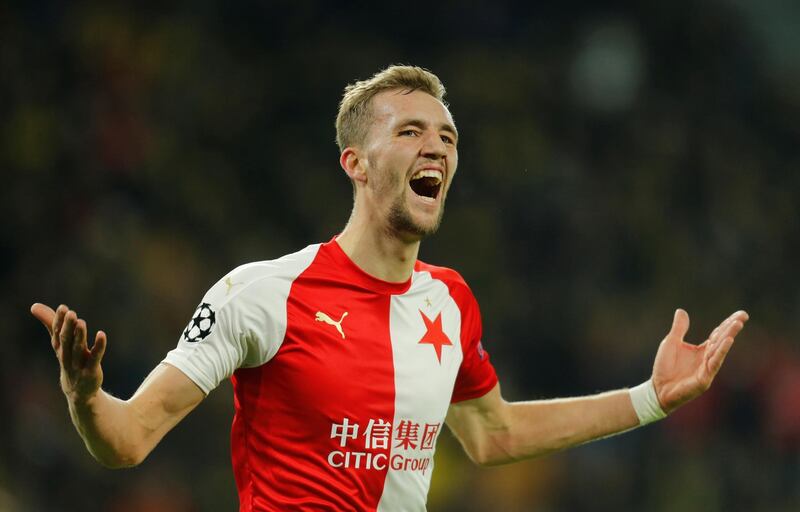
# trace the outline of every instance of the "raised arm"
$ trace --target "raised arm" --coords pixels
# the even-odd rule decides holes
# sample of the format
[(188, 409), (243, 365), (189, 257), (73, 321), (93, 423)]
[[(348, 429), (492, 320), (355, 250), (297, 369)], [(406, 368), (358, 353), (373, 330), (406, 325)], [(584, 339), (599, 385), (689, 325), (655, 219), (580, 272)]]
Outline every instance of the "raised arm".
[(36, 303), (31, 308), (31, 312), (48, 330), (60, 367), (60, 383), (67, 400), (72, 421), (91, 454), (106, 467), (117, 468), (137, 465), (147, 456), (163, 437), (170, 430), (203, 400), (205, 395), (200, 388), (178, 369), (163, 363), (156, 367), (129, 400), (120, 400), (102, 390), (103, 373), (101, 363), (107, 341), (105, 332), (97, 331), (92, 348), (87, 345), (88, 332), (86, 324), (75, 312), (62, 305), (55, 311), (44, 305)]
[(480, 465), (493, 465), (516, 461), (564, 449), (631, 429), (649, 420), (648, 406), (668, 413), (707, 390), (721, 366), (737, 335), (749, 317), (744, 311), (736, 312), (720, 324), (702, 345), (687, 344), (683, 339), (689, 327), (689, 318), (685, 311), (677, 309), (671, 330), (661, 343), (655, 359), (652, 377), (640, 390), (655, 389), (650, 404), (646, 403), (646, 393), (632, 393), (628, 390), (619, 390), (585, 397), (510, 403), (502, 399), (499, 385), (482, 397), (451, 405), (446, 421), (470, 457)]

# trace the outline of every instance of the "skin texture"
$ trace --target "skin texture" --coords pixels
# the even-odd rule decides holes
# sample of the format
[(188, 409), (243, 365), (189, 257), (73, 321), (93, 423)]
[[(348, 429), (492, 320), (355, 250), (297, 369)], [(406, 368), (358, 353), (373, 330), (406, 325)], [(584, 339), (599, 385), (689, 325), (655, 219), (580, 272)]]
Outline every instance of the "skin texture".
[[(365, 141), (342, 152), (339, 164), (357, 188), (352, 215), (337, 241), (349, 257), (366, 272), (384, 281), (403, 282), (410, 278), (422, 239), (436, 231), (442, 218), (446, 197), (458, 165), (457, 132), (449, 111), (441, 102), (421, 91), (390, 90), (376, 95), (371, 102), (373, 121)], [(139, 464), (161, 439), (205, 397), (202, 391), (178, 369), (164, 364), (158, 365), (129, 400), (118, 400), (102, 390), (103, 373), (101, 363), (107, 342), (106, 334), (99, 330), (89, 348), (87, 323), (64, 304), (55, 311), (43, 304), (34, 304), (30, 312), (46, 326), (61, 370), (61, 387), (66, 397), (73, 422), (91, 454), (107, 467), (124, 467)], [(586, 397), (509, 403), (502, 399), (499, 385), (483, 397), (451, 405), (446, 422), (459, 439), (470, 457), (479, 464), (498, 464), (549, 453), (634, 428), (640, 424), (626, 389)], [(686, 311), (676, 310), (671, 329), (659, 346), (654, 363), (652, 378), (661, 407), (668, 413), (708, 389), (749, 315), (740, 310), (722, 322), (701, 345), (691, 345), (684, 340), (690, 322)], [(420, 169), (435, 169), (443, 172), (443, 182), (436, 200), (423, 199), (410, 189), (410, 177)]]

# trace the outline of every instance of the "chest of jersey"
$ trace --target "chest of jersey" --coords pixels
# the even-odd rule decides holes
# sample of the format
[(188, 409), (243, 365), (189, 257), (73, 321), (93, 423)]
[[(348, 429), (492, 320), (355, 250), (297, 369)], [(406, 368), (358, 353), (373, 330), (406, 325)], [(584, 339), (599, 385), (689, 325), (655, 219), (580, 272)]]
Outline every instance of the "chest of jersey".
[(414, 285), (403, 295), (388, 295), (358, 288), (348, 289), (324, 285), (317, 279), (300, 279), (294, 283), (287, 305), (287, 331), (281, 348), (264, 369), (274, 374), (274, 381), (284, 382), (284, 392), (299, 404), (314, 404), (333, 421), (349, 416), (370, 419), (379, 415), (389, 422), (399, 412), (410, 418), (442, 421), (446, 412), (462, 356), (460, 338), (460, 313), (444, 286), (430, 280)]
[(420, 273), (407, 291), (399, 295), (384, 294), (356, 287), (333, 286), (319, 276), (302, 276), (293, 283), (287, 302), (287, 325), (285, 337), (276, 355), (265, 365), (239, 372), (236, 388), (242, 403), (259, 404), (256, 410), (241, 412), (251, 426), (250, 446), (272, 459), (291, 458), (296, 473), (283, 479), (283, 486), (297, 485), (296, 493), (309, 492), (298, 487), (308, 481), (328, 481), (337, 486), (363, 487), (365, 496), (373, 496), (385, 505), (396, 499), (411, 506), (410, 497), (420, 501), (410, 508), (424, 507), (425, 492), (430, 480), (436, 441), (443, 425), (462, 358), (460, 311), (444, 284)]

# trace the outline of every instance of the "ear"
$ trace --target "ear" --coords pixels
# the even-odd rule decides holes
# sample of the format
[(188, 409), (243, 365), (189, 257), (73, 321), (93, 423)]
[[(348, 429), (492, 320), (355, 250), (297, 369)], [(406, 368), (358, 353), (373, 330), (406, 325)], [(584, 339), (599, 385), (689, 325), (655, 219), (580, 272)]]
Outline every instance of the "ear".
[(340, 165), (353, 182), (361, 182), (362, 184), (367, 182), (367, 175), (361, 158), (357, 149), (348, 146), (340, 155)]

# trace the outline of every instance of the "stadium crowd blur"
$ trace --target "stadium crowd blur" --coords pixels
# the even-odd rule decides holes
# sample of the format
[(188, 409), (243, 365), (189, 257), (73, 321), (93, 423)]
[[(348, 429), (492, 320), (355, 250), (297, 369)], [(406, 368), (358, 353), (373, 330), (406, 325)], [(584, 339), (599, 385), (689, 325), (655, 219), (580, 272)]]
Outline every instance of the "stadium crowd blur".
[(461, 136), (459, 168), (440, 233), (422, 245), (421, 259), (456, 268), (467, 278), (483, 308), (485, 341), (509, 400), (583, 394), (640, 383), (648, 377), (655, 352), (677, 306), (688, 310), (694, 322), (687, 339), (700, 343), (715, 324), (738, 307), (750, 311), (751, 320), (709, 393), (660, 423), (570, 451), (505, 467), (479, 469), (468, 461), (449, 432), (441, 435), (428, 507), (433, 511), (800, 511), (800, 277), (797, 270), (800, 242), (800, 4), (792, 1), (560, 2), (446, 2), (378, 11), (366, 2), (191, 2), (172, 7), (153, 2), (0, 3), (0, 165), (2, 169), (0, 300), (3, 335), (0, 369), (0, 511), (223, 511), (238, 507), (228, 453), (232, 392), (227, 382), (171, 433), (142, 465), (131, 470), (106, 471), (89, 456), (71, 425), (45, 331), (27, 312), (31, 302), (68, 303), (95, 329), (109, 332), (105, 388), (126, 398), (174, 344), (207, 287), (239, 263), (272, 258), (334, 236), (348, 219), (351, 187), (338, 165), (333, 123), (343, 86), (393, 63), (412, 63), (432, 69), (443, 79)]

